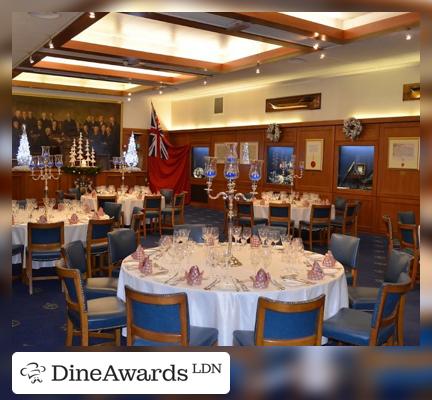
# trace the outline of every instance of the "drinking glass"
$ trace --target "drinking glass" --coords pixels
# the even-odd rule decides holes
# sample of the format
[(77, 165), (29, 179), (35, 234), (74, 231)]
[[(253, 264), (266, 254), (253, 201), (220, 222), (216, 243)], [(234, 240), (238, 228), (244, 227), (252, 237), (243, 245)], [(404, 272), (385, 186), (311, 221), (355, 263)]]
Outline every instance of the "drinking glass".
[(250, 227), (244, 227), (243, 230), (242, 234), (242, 238), (246, 244), (249, 239), (250, 239), (252, 232)]
[(219, 243), (219, 228), (217, 227), (212, 227), (211, 226), (210, 231), (211, 239), (212, 237), (214, 243), (217, 244)]
[(274, 230), (269, 230), (268, 234), (268, 238), (272, 246), (280, 241), (280, 234), (278, 231)]
[(240, 226), (233, 226), (232, 230), (232, 234), (235, 240), (235, 243), (237, 243), (241, 235), (242, 229), (242, 227)]
[(204, 243), (208, 246), (211, 235), (211, 226), (206, 226), (202, 227), (202, 237), (204, 241)]
[(266, 227), (261, 227), (259, 228), (258, 229), (258, 233), (260, 238), (263, 245), (264, 247), (266, 244), (266, 243), (268, 235), (268, 228)]

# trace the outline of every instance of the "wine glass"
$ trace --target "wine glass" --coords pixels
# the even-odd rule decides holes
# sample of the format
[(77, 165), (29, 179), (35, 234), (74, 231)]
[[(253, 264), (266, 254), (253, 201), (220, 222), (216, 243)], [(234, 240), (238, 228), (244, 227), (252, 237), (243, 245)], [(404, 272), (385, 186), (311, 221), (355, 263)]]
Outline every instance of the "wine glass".
[(210, 230), (210, 234), (212, 239), (215, 244), (219, 243), (219, 228), (217, 227), (211, 227)]
[(266, 227), (261, 227), (259, 228), (258, 229), (258, 233), (260, 238), (263, 245), (264, 247), (266, 244), (266, 243), (268, 236), (268, 228)]
[(280, 240), (280, 233), (276, 230), (269, 230), (268, 234), (268, 238), (272, 246), (279, 242)]
[(232, 230), (232, 234), (235, 240), (235, 243), (237, 243), (240, 238), (242, 230), (242, 227), (240, 226), (233, 226)]
[(242, 236), (242, 241), (243, 239), (245, 243), (245, 245), (250, 238), (252, 233), (252, 231), (250, 227), (244, 227), (243, 229)]
[(208, 246), (211, 235), (211, 226), (206, 226), (202, 227), (202, 237), (204, 241), (204, 243)]

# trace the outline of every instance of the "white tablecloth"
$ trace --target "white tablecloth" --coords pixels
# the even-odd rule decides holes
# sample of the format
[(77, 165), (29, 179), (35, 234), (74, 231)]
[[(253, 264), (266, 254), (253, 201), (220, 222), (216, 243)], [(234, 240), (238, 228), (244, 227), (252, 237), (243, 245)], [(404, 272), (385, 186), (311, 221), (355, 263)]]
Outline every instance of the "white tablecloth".
[[(124, 214), (124, 224), (129, 225), (131, 224), (133, 208), (138, 207), (142, 208), (144, 199), (139, 199), (134, 195), (130, 194), (126, 194), (118, 197), (117, 202), (122, 204), (122, 210)], [(97, 197), (93, 197), (89, 194), (87, 195), (82, 195), (81, 198), (82, 205), (87, 204), (90, 209), (97, 209)], [(163, 195), (161, 199), (161, 205), (163, 209), (165, 206), (165, 199)]]
[[(291, 220), (295, 222), (295, 227), (298, 228), (299, 226), (299, 221), (303, 220), (308, 222), (310, 219), (311, 206), (306, 207), (299, 205), (291, 205)], [(269, 207), (268, 203), (262, 205), (259, 200), (254, 202), (254, 214), (255, 218), (264, 218), (268, 219), (269, 215)], [(333, 220), (335, 217), (335, 208), (332, 204), (331, 217)], [(274, 201), (274, 203), (281, 203), (281, 201)]]
[[(214, 274), (217, 269), (205, 266), (205, 248), (197, 245), (189, 255), (183, 265), (183, 269), (178, 276), (183, 275), (183, 271), (193, 265), (198, 265), (207, 277), (199, 287), (189, 287), (185, 281), (181, 281), (175, 286), (163, 283), (167, 279), (174, 274), (171, 269), (166, 275), (144, 276), (137, 268), (137, 262), (130, 257), (124, 260), (120, 273), (117, 296), (125, 302), (125, 284), (138, 291), (163, 294), (170, 293), (185, 292), (188, 296), (189, 312), (191, 325), (217, 328), (219, 332), (218, 344), (222, 346), (232, 344), (233, 330), (254, 330), (258, 297), (263, 296), (273, 299), (285, 301), (303, 301), (312, 299), (322, 294), (326, 295), (324, 319), (328, 319), (337, 313), (340, 308), (348, 306), (348, 296), (347, 285), (343, 268), (341, 264), (337, 265), (338, 269), (332, 270), (332, 276), (326, 275), (324, 279), (312, 285), (306, 285), (298, 282), (281, 280), (280, 276), (291, 272), (296, 272), (299, 278), (305, 279), (307, 275), (306, 267), (301, 259), (296, 266), (291, 265), (287, 271), (287, 262), (282, 260), (282, 252), (274, 251), (271, 264), (268, 270), (273, 278), (285, 286), (285, 290), (278, 290), (271, 282), (267, 289), (255, 290), (249, 277), (256, 273), (257, 267), (250, 264), (249, 246), (237, 250), (235, 254), (244, 265), (227, 269), (229, 277), (235, 277), (245, 282), (250, 291), (235, 291), (234, 285), (221, 287), (217, 286), (211, 290), (204, 290), (204, 287), (214, 280)], [(159, 265), (166, 267), (165, 256), (155, 262)], [(306, 252), (307, 257), (313, 258), (320, 257), (312, 253)], [(288, 259), (289, 255), (285, 253), (284, 258)], [(267, 265), (270, 264), (266, 258)]]

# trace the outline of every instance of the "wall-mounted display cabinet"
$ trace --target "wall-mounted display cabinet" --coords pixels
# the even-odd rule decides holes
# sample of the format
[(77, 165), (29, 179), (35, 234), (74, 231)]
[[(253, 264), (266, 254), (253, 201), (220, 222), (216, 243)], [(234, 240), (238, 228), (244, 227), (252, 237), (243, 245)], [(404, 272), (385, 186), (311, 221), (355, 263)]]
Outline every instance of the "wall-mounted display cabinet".
[(285, 185), (289, 184), (287, 177), (288, 164), (291, 160), (291, 158), (294, 153), (294, 147), (290, 146), (268, 146), (267, 148), (266, 169), (267, 183)]
[(374, 166), (374, 162), (375, 146), (352, 145), (348, 145), (344, 146), (339, 146), (338, 175), (337, 189), (372, 190), (373, 186)]

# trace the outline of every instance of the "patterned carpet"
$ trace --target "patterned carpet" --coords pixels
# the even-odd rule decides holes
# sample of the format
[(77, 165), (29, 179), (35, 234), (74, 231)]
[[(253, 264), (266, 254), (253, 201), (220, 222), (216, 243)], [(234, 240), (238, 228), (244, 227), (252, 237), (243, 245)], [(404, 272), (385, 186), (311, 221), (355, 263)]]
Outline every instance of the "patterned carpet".
[[(13, 284), (11, 308), (13, 335), (12, 334), (13, 351), (25, 351), (62, 350), (65, 338), (65, 326), (66, 318), (64, 297), (60, 289), (59, 281), (35, 281), (33, 296), (29, 296), (27, 287), (17, 280)], [(384, 237), (375, 235), (360, 234), (359, 274), (359, 285), (366, 286), (379, 286), (382, 281), (386, 264), (386, 243)], [(419, 341), (420, 328), (419, 313), (419, 286), (407, 295), (405, 314), (405, 345), (417, 345)], [(223, 213), (218, 211), (188, 206), (185, 212), (185, 223), (203, 223), (212, 224), (216, 221), (222, 233), (223, 223)], [(148, 247), (154, 246), (160, 237), (149, 234), (143, 244)], [(326, 252), (325, 248), (316, 247), (313, 251)]]

